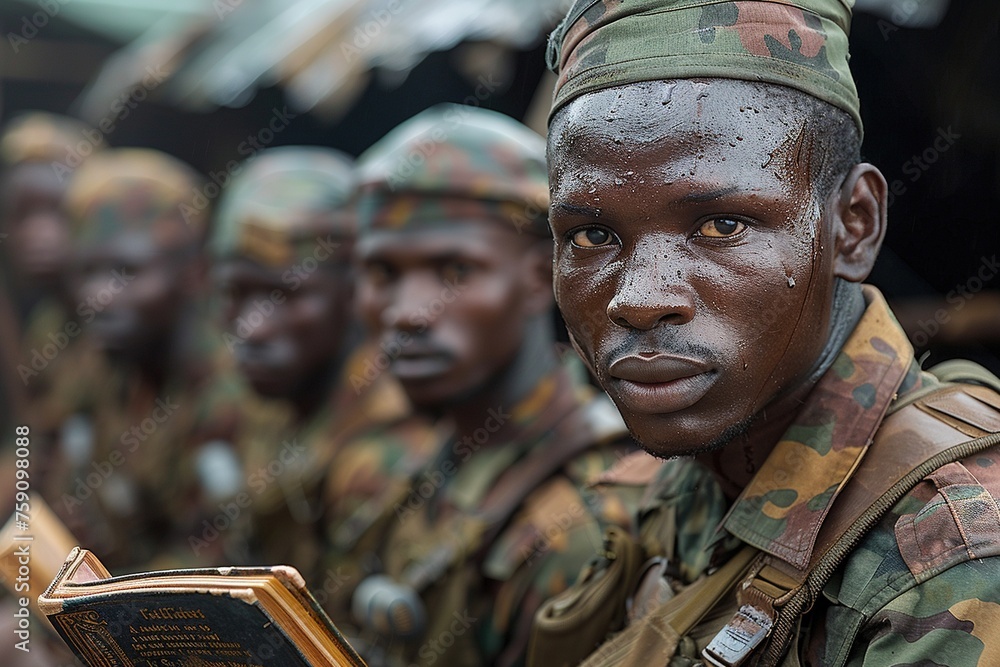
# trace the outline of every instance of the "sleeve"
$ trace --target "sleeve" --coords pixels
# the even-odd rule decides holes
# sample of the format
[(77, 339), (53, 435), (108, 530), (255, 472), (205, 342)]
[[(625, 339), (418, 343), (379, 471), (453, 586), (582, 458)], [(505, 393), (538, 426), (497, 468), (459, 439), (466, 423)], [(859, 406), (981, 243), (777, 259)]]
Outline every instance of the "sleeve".
[(572, 585), (581, 571), (603, 548), (605, 531), (611, 524), (632, 530), (646, 483), (651, 475), (647, 465), (641, 478), (601, 478), (599, 484), (590, 483), (609, 470), (616, 459), (605, 452), (574, 462), (575, 468), (569, 476), (558, 476), (528, 497), (524, 509), (501, 535), (484, 562), (484, 575), (493, 583), (495, 595), (488, 622), (484, 624), (480, 641), (488, 663), (503, 666), (524, 664), (534, 616), (541, 604)]
[(493, 549), (484, 566), (486, 575), (495, 585), (494, 603), (487, 623), (483, 625), (480, 641), (489, 663), (504, 666), (524, 664), (534, 614), (545, 600), (561, 592), (571, 585), (585, 564), (597, 554), (603, 542), (603, 529), (598, 519), (588, 513), (579, 495), (575, 498), (544, 513), (532, 512), (532, 516), (525, 517), (504, 534), (498, 547)]
[(861, 634), (853, 647), (847, 663), (849, 667), (878, 667), (939, 665), (951, 667), (984, 667), (1000, 665), (1000, 557), (993, 557), (959, 563), (897, 596), (879, 610), (866, 625), (867, 631)]
[(846, 664), (851, 666), (944, 665), (952, 667), (1000, 665), (1000, 518), (996, 490), (1000, 488), (1000, 454), (992, 449), (961, 461), (944, 465), (926, 478), (883, 520), (882, 529), (869, 536), (853, 558), (857, 569), (846, 571), (839, 595), (841, 603), (858, 611), (859, 630), (854, 637)]

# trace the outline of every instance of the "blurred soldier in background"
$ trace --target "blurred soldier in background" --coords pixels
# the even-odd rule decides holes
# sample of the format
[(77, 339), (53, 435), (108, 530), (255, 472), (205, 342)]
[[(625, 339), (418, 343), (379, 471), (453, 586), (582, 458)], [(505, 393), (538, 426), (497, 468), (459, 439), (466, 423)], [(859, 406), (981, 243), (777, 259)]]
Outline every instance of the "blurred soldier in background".
[(225, 344), (255, 394), (245, 400), (237, 442), (245, 466), (240, 488), (213, 520), (205, 523), (190, 544), (196, 553), (209, 546), (215, 533), (222, 533), (226, 562), (295, 565), (311, 582), (322, 551), (321, 484), (327, 469), (339, 470), (334, 457), (344, 442), (375, 428), (372, 445), (394, 460), (410, 451), (410, 442), (426, 440), (427, 429), (405, 418), (410, 410), (401, 391), (388, 376), (373, 383), (364, 380), (364, 365), (373, 353), (357, 345), (362, 338), (352, 311), (354, 280), (350, 259), (356, 233), (355, 219), (347, 204), (355, 186), (351, 159), (335, 150), (316, 147), (285, 147), (266, 150), (244, 166), (220, 205), (211, 247), (216, 264), (213, 274), (226, 322)]
[(604, 506), (584, 490), (585, 483), (632, 449), (612, 405), (559, 360), (552, 325), (551, 242), (546, 221), (547, 191), (543, 139), (505, 115), (458, 106), (442, 106), (424, 112), (392, 131), (360, 158), (359, 225), (359, 307), (383, 354), (377, 365), (397, 377), (416, 408), (450, 427), (434, 458), (413, 476), (394, 480), (378, 506), (364, 505), (348, 522), (331, 530), (341, 585), (330, 608), (336, 622), (348, 624), (349, 599), (358, 626), (356, 639), (371, 664), (515, 664), (523, 659), (531, 616), (540, 601), (569, 584), (577, 569), (600, 547), (602, 523), (626, 518), (623, 505)]
[[(5, 286), (6, 314), (3, 324), (3, 352), (5, 388), (14, 409), (11, 413), (35, 429), (36, 443), (40, 449), (52, 443), (50, 439), (42, 439), (47, 425), (59, 416), (48, 413), (53, 407), (49, 401), (54, 380), (60, 373), (60, 366), (75, 354), (80, 331), (75, 299), (67, 281), (70, 255), (69, 222), (62, 203), (73, 171), (84, 158), (75, 148), (85, 143), (87, 156), (102, 148), (101, 142), (86, 141), (88, 127), (73, 118), (42, 112), (27, 112), (13, 119), (0, 137), (0, 255), (3, 259), (0, 280)], [(39, 465), (45, 464), (45, 457), (39, 457)]]
[(96, 155), (75, 172), (67, 198), (75, 252), (73, 276), (79, 302), (77, 313), (96, 356), (87, 358), (87, 366), (64, 369), (70, 390), (62, 396), (73, 405), (73, 415), (61, 426), (59, 469), (38, 488), (79, 539), (115, 571), (197, 564), (185, 542), (203, 513), (203, 503), (235, 486), (240, 469), (229, 442), (236, 423), (236, 387), (220, 380), (219, 336), (208, 331), (202, 299), (204, 268), (201, 251), (208, 216), (193, 205), (201, 179), (186, 165), (165, 154), (145, 149), (121, 149)]

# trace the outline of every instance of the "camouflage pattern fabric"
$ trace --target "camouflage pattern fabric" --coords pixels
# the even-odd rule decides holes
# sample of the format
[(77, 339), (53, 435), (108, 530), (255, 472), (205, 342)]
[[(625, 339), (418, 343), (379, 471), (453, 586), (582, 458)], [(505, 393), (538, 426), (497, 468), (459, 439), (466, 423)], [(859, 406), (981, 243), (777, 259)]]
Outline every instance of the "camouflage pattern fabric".
[(825, 101), (851, 114), (860, 131), (862, 125), (856, 88), (848, 66), (848, 37), (853, 0), (817, 0), (709, 2), (694, 0), (577, 0), (565, 19), (551, 35), (547, 57), (549, 66), (558, 76), (549, 118), (571, 100), (590, 92), (634, 82), (682, 78), (713, 77), (759, 81), (788, 86)]
[(223, 259), (239, 255), (272, 267), (287, 266), (313, 255), (317, 237), (331, 237), (332, 241), (352, 239), (355, 234), (354, 218), (345, 209), (355, 187), (351, 157), (332, 149), (313, 147), (281, 147), (265, 150), (242, 166), (242, 170), (227, 189), (219, 205), (209, 249), (216, 258)]
[(136, 374), (112, 365), (84, 339), (76, 347), (81, 351), (60, 364), (60, 377), (48, 407), (61, 420), (45, 476), (36, 487), (81, 543), (118, 571), (127, 572), (153, 568), (195, 566), (209, 563), (191, 552), (188, 542), (217, 493), (218, 480), (232, 475), (217, 464), (228, 459), (216, 456), (217, 467), (209, 473), (200, 462), (209, 451), (224, 450), (235, 460), (231, 444), (239, 418), (239, 385), (230, 382), (219, 334), (203, 323), (192, 332), (190, 345), (158, 391)]
[[(850, 555), (825, 588), (819, 603), (804, 617), (794, 645), (783, 664), (837, 667), (844, 665), (995, 665), (1000, 593), (1000, 513), (996, 510), (1000, 491), (1000, 453), (994, 448), (963, 461), (946, 465), (921, 482), (891, 510)], [(648, 553), (662, 553), (669, 559), (678, 587), (688, 585), (710, 569), (728, 561), (747, 543), (790, 563), (801, 564), (809, 555), (823, 517), (891, 403), (938, 383), (934, 377), (920, 370), (911, 348), (880, 294), (866, 285), (867, 310), (839, 356), (809, 396), (801, 414), (737, 500), (730, 506), (712, 473), (691, 458), (666, 461), (650, 488), (640, 516), (641, 534)], [(700, 651), (735, 612), (735, 597), (721, 600), (681, 643), (671, 666), (700, 665)]]
[(477, 108), (451, 104), (436, 106), (421, 113), (397, 127), (359, 158), (359, 195), (357, 205), (360, 225), (365, 228), (395, 229), (411, 225), (428, 225), (465, 219), (492, 219), (514, 225), (514, 229), (549, 237), (547, 221), (548, 191), (544, 139), (518, 122), (501, 114)]
[[(642, 488), (635, 486), (633, 494), (593, 494), (586, 485), (635, 450), (610, 400), (561, 367), (547, 377), (518, 405), (497, 407), (489, 417), (518, 424), (516, 435), (500, 443), (448, 437), (438, 444), (434, 459), (414, 474), (411, 460), (398, 460), (385, 491), (357, 504), (347, 522), (330, 526), (333, 548), (326, 573), (338, 584), (326, 592), (327, 607), (338, 626), (358, 636), (350, 611), (351, 597), (358, 584), (369, 574), (386, 574), (398, 581), (408, 581), (413, 572), (435, 565), (444, 553), (453, 555), (444, 568), (418, 592), (429, 615), (425, 633), (411, 642), (379, 640), (385, 665), (504, 665), (523, 664), (532, 616), (543, 600), (565, 589), (573, 580), (573, 574), (601, 548), (604, 526), (628, 524), (634, 514)], [(480, 524), (473, 518), (513, 466), (571, 436), (569, 430), (595, 428), (588, 436), (593, 444), (528, 494), (493, 543), (483, 544)], [(571, 412), (554, 408), (571, 397)], [(361, 642), (373, 642), (373, 638), (361, 632)]]
[[(243, 469), (238, 492), (219, 505), (214, 516), (191, 541), (192, 548), (200, 553), (212, 553), (212, 535), (220, 535), (222, 547), (221, 562), (249, 564), (288, 564), (298, 568), (311, 584), (324, 585), (317, 570), (323, 553), (324, 523), (339, 523), (336, 511), (329, 510), (323, 499), (325, 479), (349, 469), (360, 474), (353, 457), (371, 454), (390, 461), (406, 456), (422, 464), (431, 452), (430, 426), (423, 420), (412, 416), (404, 394), (388, 373), (369, 380), (365, 374), (380, 350), (362, 346), (351, 353), (337, 377), (333, 377), (321, 408), (302, 423), (296, 419), (292, 406), (284, 400), (260, 398), (248, 388), (242, 402), (242, 417), (235, 437)], [(350, 485), (342, 487), (333, 496), (346, 504), (353, 493), (360, 493), (363, 481), (356, 476)], [(350, 444), (352, 453), (343, 460), (341, 452)]]
[(207, 208), (195, 206), (201, 179), (191, 167), (166, 154), (155, 150), (130, 148), (104, 151), (90, 158), (75, 171), (66, 198), (67, 207), (73, 226), (72, 233), (77, 244), (96, 245), (129, 230), (150, 230), (161, 247), (175, 247), (199, 238), (204, 233), (207, 223)]

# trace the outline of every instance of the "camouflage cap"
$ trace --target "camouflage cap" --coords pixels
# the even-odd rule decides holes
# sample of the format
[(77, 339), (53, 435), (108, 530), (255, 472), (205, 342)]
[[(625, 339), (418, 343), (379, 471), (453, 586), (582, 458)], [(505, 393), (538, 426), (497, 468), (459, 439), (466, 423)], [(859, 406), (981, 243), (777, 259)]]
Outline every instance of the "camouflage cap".
[(360, 226), (397, 228), (417, 224), (451, 223), (465, 219), (494, 219), (512, 224), (517, 232), (524, 230), (544, 236), (550, 235), (547, 223), (548, 193), (544, 138), (513, 119), (497, 112), (448, 103), (428, 109), (395, 128), (359, 158), (359, 194), (357, 207)]
[(216, 258), (247, 257), (267, 266), (285, 266), (313, 253), (319, 238), (348, 247), (356, 234), (354, 218), (347, 206), (353, 194), (355, 178), (351, 157), (333, 149), (309, 146), (289, 147), (266, 149), (247, 162), (228, 188), (220, 203), (209, 248)]
[(848, 36), (853, 0), (762, 0), (742, 1), (666, 0), (577, 0), (564, 20), (550, 36), (547, 57), (549, 67), (558, 74), (549, 119), (566, 103), (586, 93), (633, 82), (682, 78), (714, 77), (767, 82), (795, 88), (846, 111), (862, 131), (857, 91), (848, 66)]
[(171, 156), (156, 150), (131, 148), (107, 150), (90, 158), (76, 170), (71, 180), (66, 200), (72, 224), (71, 230), (76, 242), (84, 244), (102, 243), (125, 231), (148, 231), (162, 247), (174, 247), (201, 240), (206, 225), (207, 211), (192, 205), (202, 180), (192, 167)]
[(87, 153), (103, 147), (103, 138), (100, 133), (80, 121), (67, 116), (38, 111), (31, 111), (17, 116), (9, 122), (0, 138), (0, 161), (9, 166), (30, 162), (59, 162), (65, 160), (78, 145), (85, 144), (88, 148)]

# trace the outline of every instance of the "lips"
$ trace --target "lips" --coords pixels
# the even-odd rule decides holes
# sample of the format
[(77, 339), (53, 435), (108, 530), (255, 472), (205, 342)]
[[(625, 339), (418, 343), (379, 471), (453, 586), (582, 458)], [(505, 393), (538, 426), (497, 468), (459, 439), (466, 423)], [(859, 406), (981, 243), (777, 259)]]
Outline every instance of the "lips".
[(453, 363), (453, 357), (448, 351), (438, 347), (418, 344), (412, 342), (401, 350), (399, 354), (391, 359), (391, 371), (401, 382), (427, 380), (446, 373), (451, 367)]
[(639, 413), (658, 414), (674, 412), (690, 407), (703, 397), (715, 382), (717, 374), (712, 366), (696, 360), (663, 354), (644, 354), (640, 353), (618, 358), (609, 365), (610, 382), (609, 393), (628, 409)]

